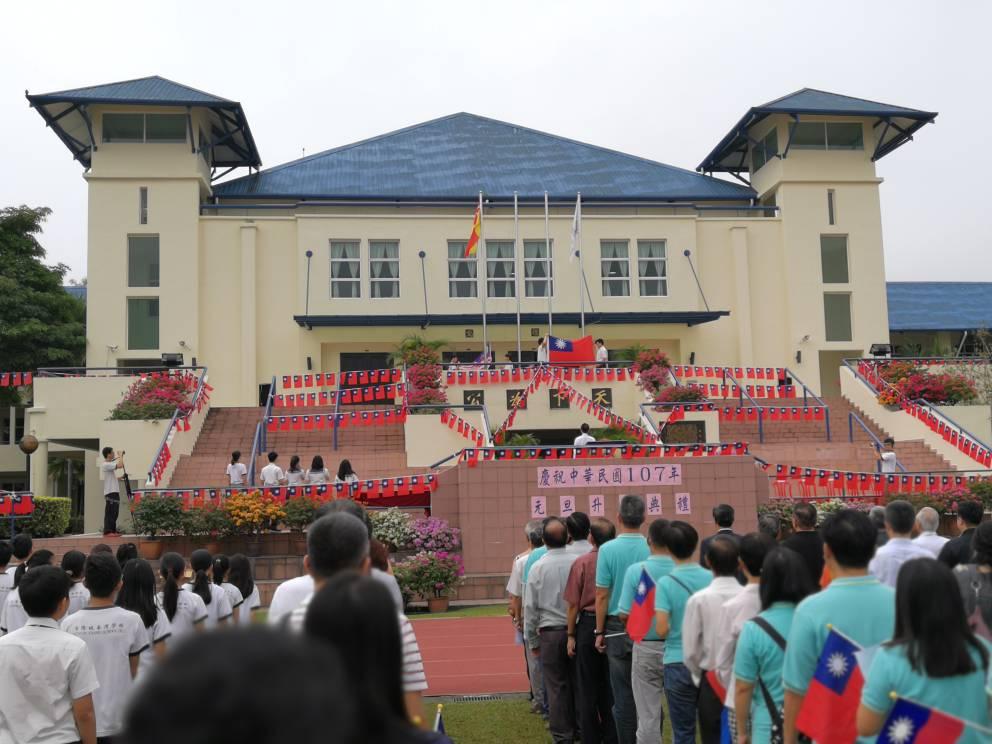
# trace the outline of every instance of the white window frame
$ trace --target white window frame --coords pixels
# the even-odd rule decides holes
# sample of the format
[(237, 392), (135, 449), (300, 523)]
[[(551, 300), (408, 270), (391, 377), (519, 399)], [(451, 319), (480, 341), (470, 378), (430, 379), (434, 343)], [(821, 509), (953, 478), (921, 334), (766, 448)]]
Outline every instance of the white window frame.
[[(548, 293), (540, 294), (535, 294), (530, 291), (530, 285), (539, 283), (544, 284), (546, 290), (550, 288), (550, 298), (554, 298), (555, 285), (554, 274), (554, 242), (541, 239), (534, 239), (530, 240), (523, 240), (524, 284), (524, 298), (548, 299)], [(545, 278), (529, 278), (527, 268), (529, 264), (547, 266), (549, 276)], [(547, 247), (549, 258), (527, 258), (527, 244), (539, 246), (543, 250)]]
[[(348, 300), (361, 299), (362, 294), (361, 279), (362, 252), (361, 241), (357, 239), (329, 239), (329, 298), (333, 300)], [(334, 265), (340, 263), (351, 263), (357, 265), (357, 275), (349, 278), (334, 278)], [(334, 258), (334, 244), (346, 244), (358, 246), (358, 255), (354, 258)], [(344, 296), (335, 296), (334, 289), (336, 282), (340, 284), (353, 284), (357, 286), (357, 294)]]
[[(600, 239), (600, 260), (601, 290), (603, 298), (626, 297), (631, 297), (631, 288), (630, 283), (631, 279), (630, 262), (630, 239)], [(604, 273), (606, 263), (620, 262), (623, 259), (609, 258), (603, 258), (603, 249), (604, 243), (618, 243), (623, 244), (626, 248), (627, 253), (626, 262), (627, 267), (626, 276), (613, 278)], [(622, 294), (606, 293), (606, 282), (619, 282), (621, 281), (626, 282), (626, 293)]]
[[(449, 299), (460, 300), (478, 300), (478, 256), (473, 256), (469, 258), (464, 258), (464, 252), (467, 244), (467, 240), (448, 240), (445, 247), (448, 252), (445, 266), (447, 274), (448, 294)], [(474, 276), (470, 278), (451, 277), (451, 262), (474, 266)], [(470, 294), (464, 296), (452, 294), (452, 284), (462, 284), (473, 287)], [(450, 248), (458, 245), (462, 258), (453, 258), (450, 254)]]
[[(638, 296), (643, 297), (669, 297), (669, 277), (667, 271), (667, 239), (637, 239), (637, 262)], [(660, 258), (641, 258), (640, 249), (642, 244), (656, 244), (661, 243), (662, 255)], [(641, 261), (660, 262), (661, 266), (661, 275), (657, 277), (642, 276), (641, 271)], [(642, 282), (661, 282), (662, 292), (656, 294), (643, 292)]]
[[(368, 244), (369, 283), (370, 287), (369, 298), (376, 300), (392, 300), (399, 299), (401, 290), (400, 277), (400, 241), (395, 239), (369, 239)], [(374, 244), (387, 244), (396, 247), (396, 258), (373, 258), (373, 248)], [(395, 265), (395, 278), (376, 278), (373, 269), (373, 265), (379, 263), (390, 263)], [(396, 284), (396, 294), (385, 296), (379, 296), (375, 294), (376, 286), (386, 284)]]
[[(487, 299), (514, 299), (516, 295), (516, 249), (515, 242), (511, 239), (493, 239), (485, 241), (485, 259)], [(510, 258), (502, 258), (490, 257), (489, 250), (491, 244), (494, 248), (498, 246), (504, 247), (509, 246), (511, 253)], [(510, 269), (509, 277), (490, 277), (490, 267), (509, 265)], [(493, 290), (497, 282), (508, 285), (510, 294), (495, 294)]]

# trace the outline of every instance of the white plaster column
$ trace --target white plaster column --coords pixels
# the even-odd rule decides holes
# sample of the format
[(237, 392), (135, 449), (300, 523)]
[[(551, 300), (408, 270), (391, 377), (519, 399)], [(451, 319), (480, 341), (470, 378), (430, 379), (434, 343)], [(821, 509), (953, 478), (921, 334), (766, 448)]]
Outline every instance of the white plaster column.
[(241, 396), (240, 405), (256, 406), (258, 397), (257, 382), (256, 276), (256, 252), (257, 226), (250, 222), (241, 226), (240, 235), (241, 249), (240, 253), (241, 263), (241, 306), (240, 321), (241, 353), (240, 357), (241, 369)]
[(733, 258), (733, 267), (736, 299), (735, 312), (737, 322), (740, 366), (753, 366), (754, 362), (749, 264), (748, 258), (747, 227), (734, 227), (730, 229), (731, 251)]

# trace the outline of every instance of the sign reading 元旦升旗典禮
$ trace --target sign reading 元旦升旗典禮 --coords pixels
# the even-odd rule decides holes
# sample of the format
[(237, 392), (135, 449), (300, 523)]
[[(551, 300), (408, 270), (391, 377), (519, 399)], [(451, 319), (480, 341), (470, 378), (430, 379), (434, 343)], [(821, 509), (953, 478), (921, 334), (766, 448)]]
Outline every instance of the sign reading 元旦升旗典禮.
[(593, 487), (652, 485), (657, 486), (682, 485), (682, 465), (646, 465), (624, 464), (603, 466), (553, 466), (537, 468), (538, 488)]

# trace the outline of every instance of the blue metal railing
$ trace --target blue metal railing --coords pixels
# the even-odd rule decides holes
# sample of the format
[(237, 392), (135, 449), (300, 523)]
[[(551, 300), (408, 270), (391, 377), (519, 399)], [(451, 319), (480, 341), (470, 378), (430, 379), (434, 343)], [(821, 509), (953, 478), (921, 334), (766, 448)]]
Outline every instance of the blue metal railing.
[(276, 386), (276, 377), (273, 375), (269, 392), (266, 402), (261, 420), (261, 436), (259, 453), (268, 450), (267, 435), (268, 421), (271, 416), (274, 403)]
[(266, 428), (262, 423), (258, 423), (253, 437), (252, 448), (249, 460), (250, 464), (249, 469), (249, 486), (254, 486), (256, 479), (257, 458), (260, 452), (266, 448), (259, 442)]
[(739, 405), (742, 409), (744, 406), (743, 402), (745, 397), (757, 411), (757, 415), (759, 443), (764, 443), (764, 438), (763, 427), (764, 409), (746, 390), (744, 385), (739, 382), (732, 374), (728, 372), (726, 367), (722, 368), (723, 381), (725, 386), (728, 379), (738, 388), (739, 401)]
[(802, 387), (803, 391), (803, 396), (804, 408), (808, 408), (808, 397), (812, 397), (816, 401), (817, 401), (824, 410), (824, 416), (827, 441), (831, 441), (830, 414), (829, 406), (804, 383), (791, 369), (785, 368), (785, 374)]

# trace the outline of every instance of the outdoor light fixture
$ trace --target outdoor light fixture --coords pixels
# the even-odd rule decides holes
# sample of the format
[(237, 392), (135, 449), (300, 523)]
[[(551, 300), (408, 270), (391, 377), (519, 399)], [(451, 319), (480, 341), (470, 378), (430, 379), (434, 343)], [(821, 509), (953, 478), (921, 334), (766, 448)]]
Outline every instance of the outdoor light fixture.
[(183, 365), (184, 361), (183, 353), (163, 353), (161, 356), (162, 365), (166, 367), (178, 367)]
[(797, 350), (795, 357), (795, 360), (797, 364), (801, 364), (802, 362), (802, 354), (801, 350)]
[(695, 352), (693, 351), (694, 352), (690, 352), (689, 359), (688, 361), (689, 365), (694, 365), (695, 361)]
[(887, 343), (876, 343), (871, 345), (869, 353), (874, 357), (891, 357), (892, 353), (892, 345)]

